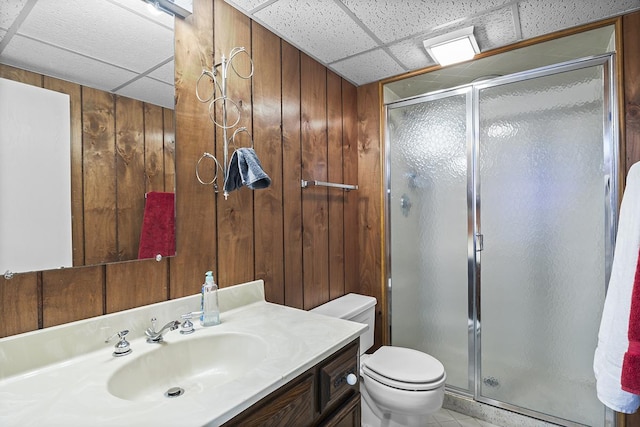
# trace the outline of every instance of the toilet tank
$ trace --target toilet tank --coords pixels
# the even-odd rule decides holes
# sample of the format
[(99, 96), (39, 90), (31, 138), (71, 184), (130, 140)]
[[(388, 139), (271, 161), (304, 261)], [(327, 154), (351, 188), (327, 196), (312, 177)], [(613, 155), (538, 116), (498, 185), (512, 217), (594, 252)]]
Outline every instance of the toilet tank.
[(360, 323), (367, 324), (369, 328), (360, 335), (360, 353), (362, 354), (371, 347), (373, 346), (374, 340), (375, 312), (376, 298), (358, 294), (350, 293), (321, 305), (309, 311), (319, 314), (335, 317)]

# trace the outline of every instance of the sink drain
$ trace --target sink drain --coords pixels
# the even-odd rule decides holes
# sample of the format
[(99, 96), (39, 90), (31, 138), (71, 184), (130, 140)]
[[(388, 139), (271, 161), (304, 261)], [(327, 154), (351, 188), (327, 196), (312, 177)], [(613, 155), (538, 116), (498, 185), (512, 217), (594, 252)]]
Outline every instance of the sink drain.
[(169, 389), (164, 393), (165, 397), (170, 398), (175, 398), (181, 396), (185, 393), (185, 390), (180, 387), (173, 387)]

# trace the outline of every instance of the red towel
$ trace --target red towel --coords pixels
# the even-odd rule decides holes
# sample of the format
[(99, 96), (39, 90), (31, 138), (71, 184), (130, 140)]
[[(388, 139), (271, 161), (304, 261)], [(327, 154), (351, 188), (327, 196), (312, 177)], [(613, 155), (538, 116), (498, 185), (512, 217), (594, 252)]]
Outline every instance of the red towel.
[(640, 253), (639, 255), (635, 275), (630, 310), (628, 332), (629, 345), (627, 351), (624, 356), (622, 368), (621, 383), (623, 390), (633, 394), (640, 395)]
[(175, 253), (175, 197), (174, 193), (162, 192), (149, 192), (146, 197), (146, 201), (139, 246), (138, 259), (153, 258), (157, 255), (166, 256), (173, 256)]

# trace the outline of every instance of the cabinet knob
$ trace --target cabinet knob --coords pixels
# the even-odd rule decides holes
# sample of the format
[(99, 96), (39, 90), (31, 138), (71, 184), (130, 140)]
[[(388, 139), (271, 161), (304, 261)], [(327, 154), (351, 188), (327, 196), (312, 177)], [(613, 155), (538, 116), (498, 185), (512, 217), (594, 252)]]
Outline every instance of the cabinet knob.
[(357, 383), (358, 379), (356, 375), (352, 373), (351, 373), (347, 375), (346, 379), (347, 383), (351, 386), (355, 385)]

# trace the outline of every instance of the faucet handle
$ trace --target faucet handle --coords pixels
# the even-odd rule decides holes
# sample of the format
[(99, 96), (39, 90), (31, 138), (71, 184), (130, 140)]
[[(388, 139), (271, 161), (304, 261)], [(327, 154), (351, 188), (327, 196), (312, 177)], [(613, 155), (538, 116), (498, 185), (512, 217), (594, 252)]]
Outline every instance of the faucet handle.
[(115, 333), (112, 336), (105, 340), (105, 344), (106, 343), (110, 342), (114, 337), (118, 336), (120, 340), (115, 344), (113, 353), (111, 354), (115, 357), (119, 357), (124, 356), (129, 354), (133, 351), (130, 347), (130, 343), (126, 340), (126, 336), (129, 332), (129, 330), (124, 330)]
[(194, 332), (195, 331), (194, 326), (191, 320), (194, 316), (198, 316), (202, 314), (202, 311), (195, 311), (197, 312), (192, 312), (181, 315), (181, 318), (184, 319), (183, 324), (182, 322), (180, 333), (184, 335), (185, 334), (190, 334)]
[(153, 332), (157, 331), (157, 321), (156, 317), (152, 317), (150, 321), (151, 321), (151, 329)]

